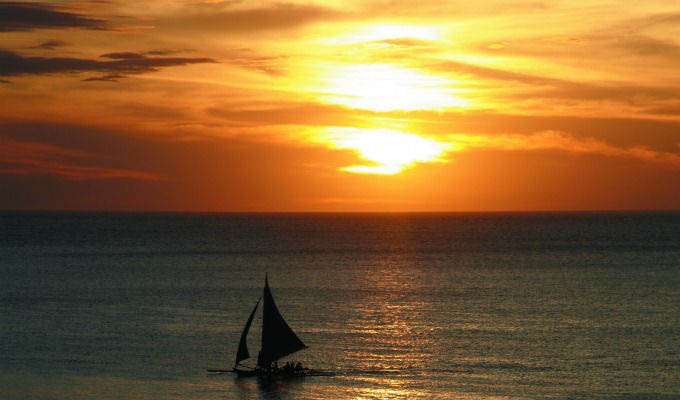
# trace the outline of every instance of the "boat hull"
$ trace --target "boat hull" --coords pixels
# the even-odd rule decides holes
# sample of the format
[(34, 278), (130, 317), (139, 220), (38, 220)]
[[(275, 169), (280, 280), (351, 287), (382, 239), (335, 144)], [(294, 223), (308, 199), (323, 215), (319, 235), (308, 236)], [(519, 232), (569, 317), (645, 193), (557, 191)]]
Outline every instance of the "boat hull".
[(304, 368), (302, 370), (286, 371), (287, 370), (269, 371), (258, 369), (246, 370), (235, 368), (230, 370), (218, 369), (207, 369), (209, 373), (221, 374), (228, 373), (235, 373), (239, 377), (257, 377), (267, 379), (282, 379), (299, 378), (309, 376), (335, 376), (334, 372)]
[(257, 377), (273, 379), (286, 379), (304, 377), (310, 375), (310, 370), (305, 368), (300, 370), (286, 370), (282, 369), (276, 370), (266, 370), (257, 368), (252, 370), (243, 370), (236, 368), (231, 372), (235, 373), (240, 377)]

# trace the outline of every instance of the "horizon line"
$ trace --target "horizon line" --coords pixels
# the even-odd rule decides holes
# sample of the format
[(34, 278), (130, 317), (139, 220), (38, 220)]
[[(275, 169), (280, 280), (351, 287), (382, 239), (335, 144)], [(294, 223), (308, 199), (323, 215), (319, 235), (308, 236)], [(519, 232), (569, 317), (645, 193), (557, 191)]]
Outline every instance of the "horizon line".
[(45, 213), (71, 213), (94, 214), (233, 214), (254, 215), (259, 214), (263, 215), (288, 214), (325, 214), (329, 215), (348, 214), (459, 214), (569, 214), (582, 213), (586, 214), (603, 213), (671, 213), (680, 212), (680, 208), (636, 209), (566, 209), (562, 210), (548, 209), (524, 210), (462, 210), (440, 211), (359, 211), (355, 210), (341, 211), (321, 211), (317, 210), (303, 211), (261, 211), (253, 210), (231, 211), (221, 210), (217, 211), (209, 210), (143, 210), (135, 209), (131, 210), (119, 209), (43, 209), (37, 208), (15, 209), (0, 209), (0, 213), (26, 212)]

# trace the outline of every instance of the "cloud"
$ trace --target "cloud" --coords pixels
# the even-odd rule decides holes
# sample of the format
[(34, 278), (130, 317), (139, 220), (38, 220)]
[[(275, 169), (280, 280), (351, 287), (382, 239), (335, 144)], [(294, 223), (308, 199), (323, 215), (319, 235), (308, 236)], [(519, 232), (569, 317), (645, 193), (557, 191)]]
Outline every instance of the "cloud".
[(569, 82), (568, 81), (535, 75), (519, 73), (510, 71), (480, 66), (468, 63), (453, 61), (445, 61), (427, 66), (427, 68), (440, 72), (445, 72), (463, 74), (474, 76), (481, 78), (504, 81), (512, 81), (524, 84), (528, 84), (544, 86), (548, 85), (552, 86), (557, 85), (562, 85)]
[(493, 113), (488, 111), (482, 112), (453, 112), (439, 113), (432, 111), (415, 111), (411, 112), (391, 112), (391, 117), (398, 120), (409, 120), (418, 131), (433, 135), (444, 135), (454, 132), (467, 132), (493, 136), (507, 134), (509, 130), (516, 134), (529, 135), (536, 132), (555, 131), (568, 132), (576, 138), (595, 138), (620, 147), (631, 147), (646, 146), (662, 151), (676, 151), (680, 126), (680, 121), (664, 120), (645, 118), (632, 118), (560, 115), (528, 115)]
[(657, 13), (627, 20), (620, 24), (616, 25), (617, 29), (623, 32), (637, 32), (660, 26), (676, 26), (680, 21), (680, 12), (670, 12), (666, 13)]
[(672, 103), (674, 104), (669, 104), (664, 106), (650, 107), (644, 110), (647, 113), (651, 114), (664, 115), (680, 117), (680, 104), (676, 103)]
[(136, 60), (145, 58), (145, 56), (141, 54), (132, 52), (115, 52), (113, 53), (109, 53), (101, 55), (100, 57), (108, 58), (116, 60), (127, 60), (134, 59)]
[(104, 75), (95, 77), (91, 77), (83, 79), (81, 80), (84, 81), (97, 81), (112, 82), (116, 82), (120, 79), (126, 78), (126, 76), (125, 75), (115, 74), (106, 74), (108, 75)]
[[(613, 83), (606, 85), (593, 85), (574, 83), (569, 84), (565, 84), (555, 88), (531, 92), (531, 97), (536, 98), (547, 98), (604, 101), (615, 101), (624, 103), (633, 106), (645, 106), (650, 104), (649, 100), (657, 100), (672, 101), (680, 99), (680, 88), (670, 86), (668, 87), (662, 87), (619, 85)], [(527, 93), (518, 93), (515, 97), (526, 97)]]
[(539, 151), (554, 150), (585, 154), (596, 154), (606, 156), (636, 159), (640, 161), (656, 163), (680, 169), (680, 154), (676, 153), (653, 150), (643, 146), (633, 146), (627, 147), (615, 146), (593, 138), (577, 138), (562, 132), (554, 131), (545, 131), (527, 135), (496, 135), (492, 136), (459, 134), (447, 136), (454, 144), (453, 151), (463, 151), (471, 149), (486, 149), (512, 151)]
[(612, 38), (613, 43), (627, 52), (637, 54), (643, 56), (659, 56), (669, 58), (676, 60), (680, 59), (680, 46), (672, 42), (639, 35), (627, 35), (629, 36)]
[(106, 29), (105, 21), (99, 19), (95, 19), (82, 15), (68, 12), (60, 11), (49, 5), (40, 3), (0, 2), (0, 32), (19, 31), (26, 31), (35, 29), (54, 28), (75, 28), (98, 29)]
[[(224, 8), (223, 2), (216, 5), (206, 5), (196, 6), (186, 9), (184, 14), (172, 17), (158, 19), (153, 23), (158, 27), (181, 28), (187, 30), (215, 31), (224, 32), (241, 32), (272, 30), (283, 30), (297, 27), (318, 21), (331, 20), (343, 17), (345, 14), (339, 11), (321, 6), (280, 3), (269, 5), (265, 7), (244, 9)], [(231, 6), (232, 2), (226, 5)]]
[[(221, 63), (228, 64), (238, 67), (251, 70), (256, 70), (271, 75), (283, 75), (286, 70), (282, 62), (289, 57), (282, 55), (261, 55), (258, 51), (251, 48), (232, 48), (222, 50), (217, 54)], [(151, 54), (150, 51), (145, 54)]]
[(104, 61), (100, 60), (59, 57), (26, 57), (10, 51), (0, 50), (0, 76), (14, 76), (30, 74), (41, 74), (75, 72), (101, 72), (113, 74), (135, 74), (158, 71), (158, 68), (201, 63), (213, 63), (217, 61), (210, 58), (155, 57), (147, 57), (143, 55), (130, 56), (137, 53), (110, 53), (103, 56), (114, 59)]
[(437, 42), (432, 40), (427, 40), (408, 37), (403, 37), (399, 38), (394, 38), (379, 40), (374, 40), (365, 43), (370, 44), (385, 45), (397, 47), (413, 48), (422, 47), (433, 47), (437, 45)]
[(164, 56), (171, 55), (186, 51), (190, 51), (189, 50), (185, 50), (167, 49), (161, 49), (157, 50), (152, 50), (145, 53), (145, 54), (155, 56)]
[(280, 75), (284, 72), (280, 68), (277, 62), (285, 57), (281, 56), (260, 56), (248, 54), (233, 54), (225, 61), (230, 64), (244, 68), (258, 70), (267, 74), (274, 75)]
[(49, 40), (37, 45), (30, 48), (34, 49), (38, 49), (51, 50), (60, 47), (68, 45), (68, 43), (63, 41), (57, 40)]
[(615, 82), (588, 83), (541, 76), (479, 66), (462, 62), (448, 61), (427, 66), (434, 71), (468, 75), (479, 79), (507, 82), (513, 82), (528, 87), (531, 91), (521, 90), (515, 90), (504, 96), (518, 100), (537, 99), (555, 99), (603, 101), (621, 102), (630, 105), (647, 104), (650, 99), (663, 100), (675, 100), (680, 99), (680, 88), (668, 85), (655, 87), (656, 86), (633, 85)]
[(415, 7), (413, 0), (387, 0), (383, 1), (367, 2), (364, 12), (371, 15), (377, 15), (381, 17), (422, 18), (450, 20), (452, 17), (457, 19), (474, 18), (489, 16), (508, 15), (547, 10), (555, 6), (551, 2), (531, 1), (517, 1), (513, 2), (501, 1), (477, 1), (451, 0), (444, 1), (440, 0), (420, 0)]
[(82, 165), (102, 157), (92, 153), (42, 143), (21, 141), (0, 137), (0, 174), (19, 175), (53, 175), (72, 180), (113, 179), (158, 180), (158, 176), (146, 172), (129, 169)]
[(226, 120), (254, 126), (288, 125), (329, 126), (354, 126), (362, 124), (361, 120), (366, 117), (373, 118), (380, 116), (380, 113), (364, 110), (355, 110), (335, 105), (307, 103), (282, 102), (275, 104), (257, 104), (240, 107), (231, 106), (219, 107), (211, 107), (206, 110), (210, 115)]
[(67, 164), (38, 160), (32, 161), (25, 161), (23, 166), (19, 167), (0, 167), (0, 174), (9, 175), (54, 175), (73, 180), (112, 179), (158, 180), (159, 178), (153, 175), (138, 171), (120, 169), (89, 167), (82, 167)]

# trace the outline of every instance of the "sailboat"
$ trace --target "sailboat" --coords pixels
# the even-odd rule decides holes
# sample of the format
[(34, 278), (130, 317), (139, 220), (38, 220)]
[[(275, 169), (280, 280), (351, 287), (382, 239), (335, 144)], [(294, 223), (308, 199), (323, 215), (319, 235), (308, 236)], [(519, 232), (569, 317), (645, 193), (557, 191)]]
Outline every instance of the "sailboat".
[[(232, 371), (209, 369), (208, 372), (233, 372), (241, 376), (263, 376), (267, 377), (276, 376), (287, 377), (304, 376), (310, 373), (309, 369), (300, 367), (278, 368), (275, 363), (280, 359), (307, 347), (284, 320), (275, 303), (269, 286), (267, 276), (265, 276), (265, 282), (263, 296), (258, 300), (248, 318), (241, 335), (234, 365)], [(263, 300), (263, 317), (261, 339), (261, 348), (257, 360), (256, 368), (245, 367), (239, 363), (251, 357), (247, 347), (247, 336), (252, 322), (261, 300)]]

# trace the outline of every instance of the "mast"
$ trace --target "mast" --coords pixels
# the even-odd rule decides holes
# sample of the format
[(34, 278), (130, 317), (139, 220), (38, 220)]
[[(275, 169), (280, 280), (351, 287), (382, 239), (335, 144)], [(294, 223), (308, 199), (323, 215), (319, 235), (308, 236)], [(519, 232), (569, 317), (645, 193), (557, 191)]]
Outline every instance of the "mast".
[(262, 335), (261, 352), (261, 357), (258, 358), (258, 366), (263, 367), (267, 367), (273, 362), (283, 357), (305, 348), (305, 345), (298, 337), (288, 325), (280, 313), (275, 303), (269, 287), (267, 277), (265, 277), (265, 285), (264, 290)]
[(240, 361), (244, 360), (249, 358), (250, 356), (247, 346), (247, 336), (256, 311), (260, 301), (261, 297), (257, 302), (250, 315), (245, 325), (240, 338), (239, 346), (237, 352), (234, 368), (237, 366)]

